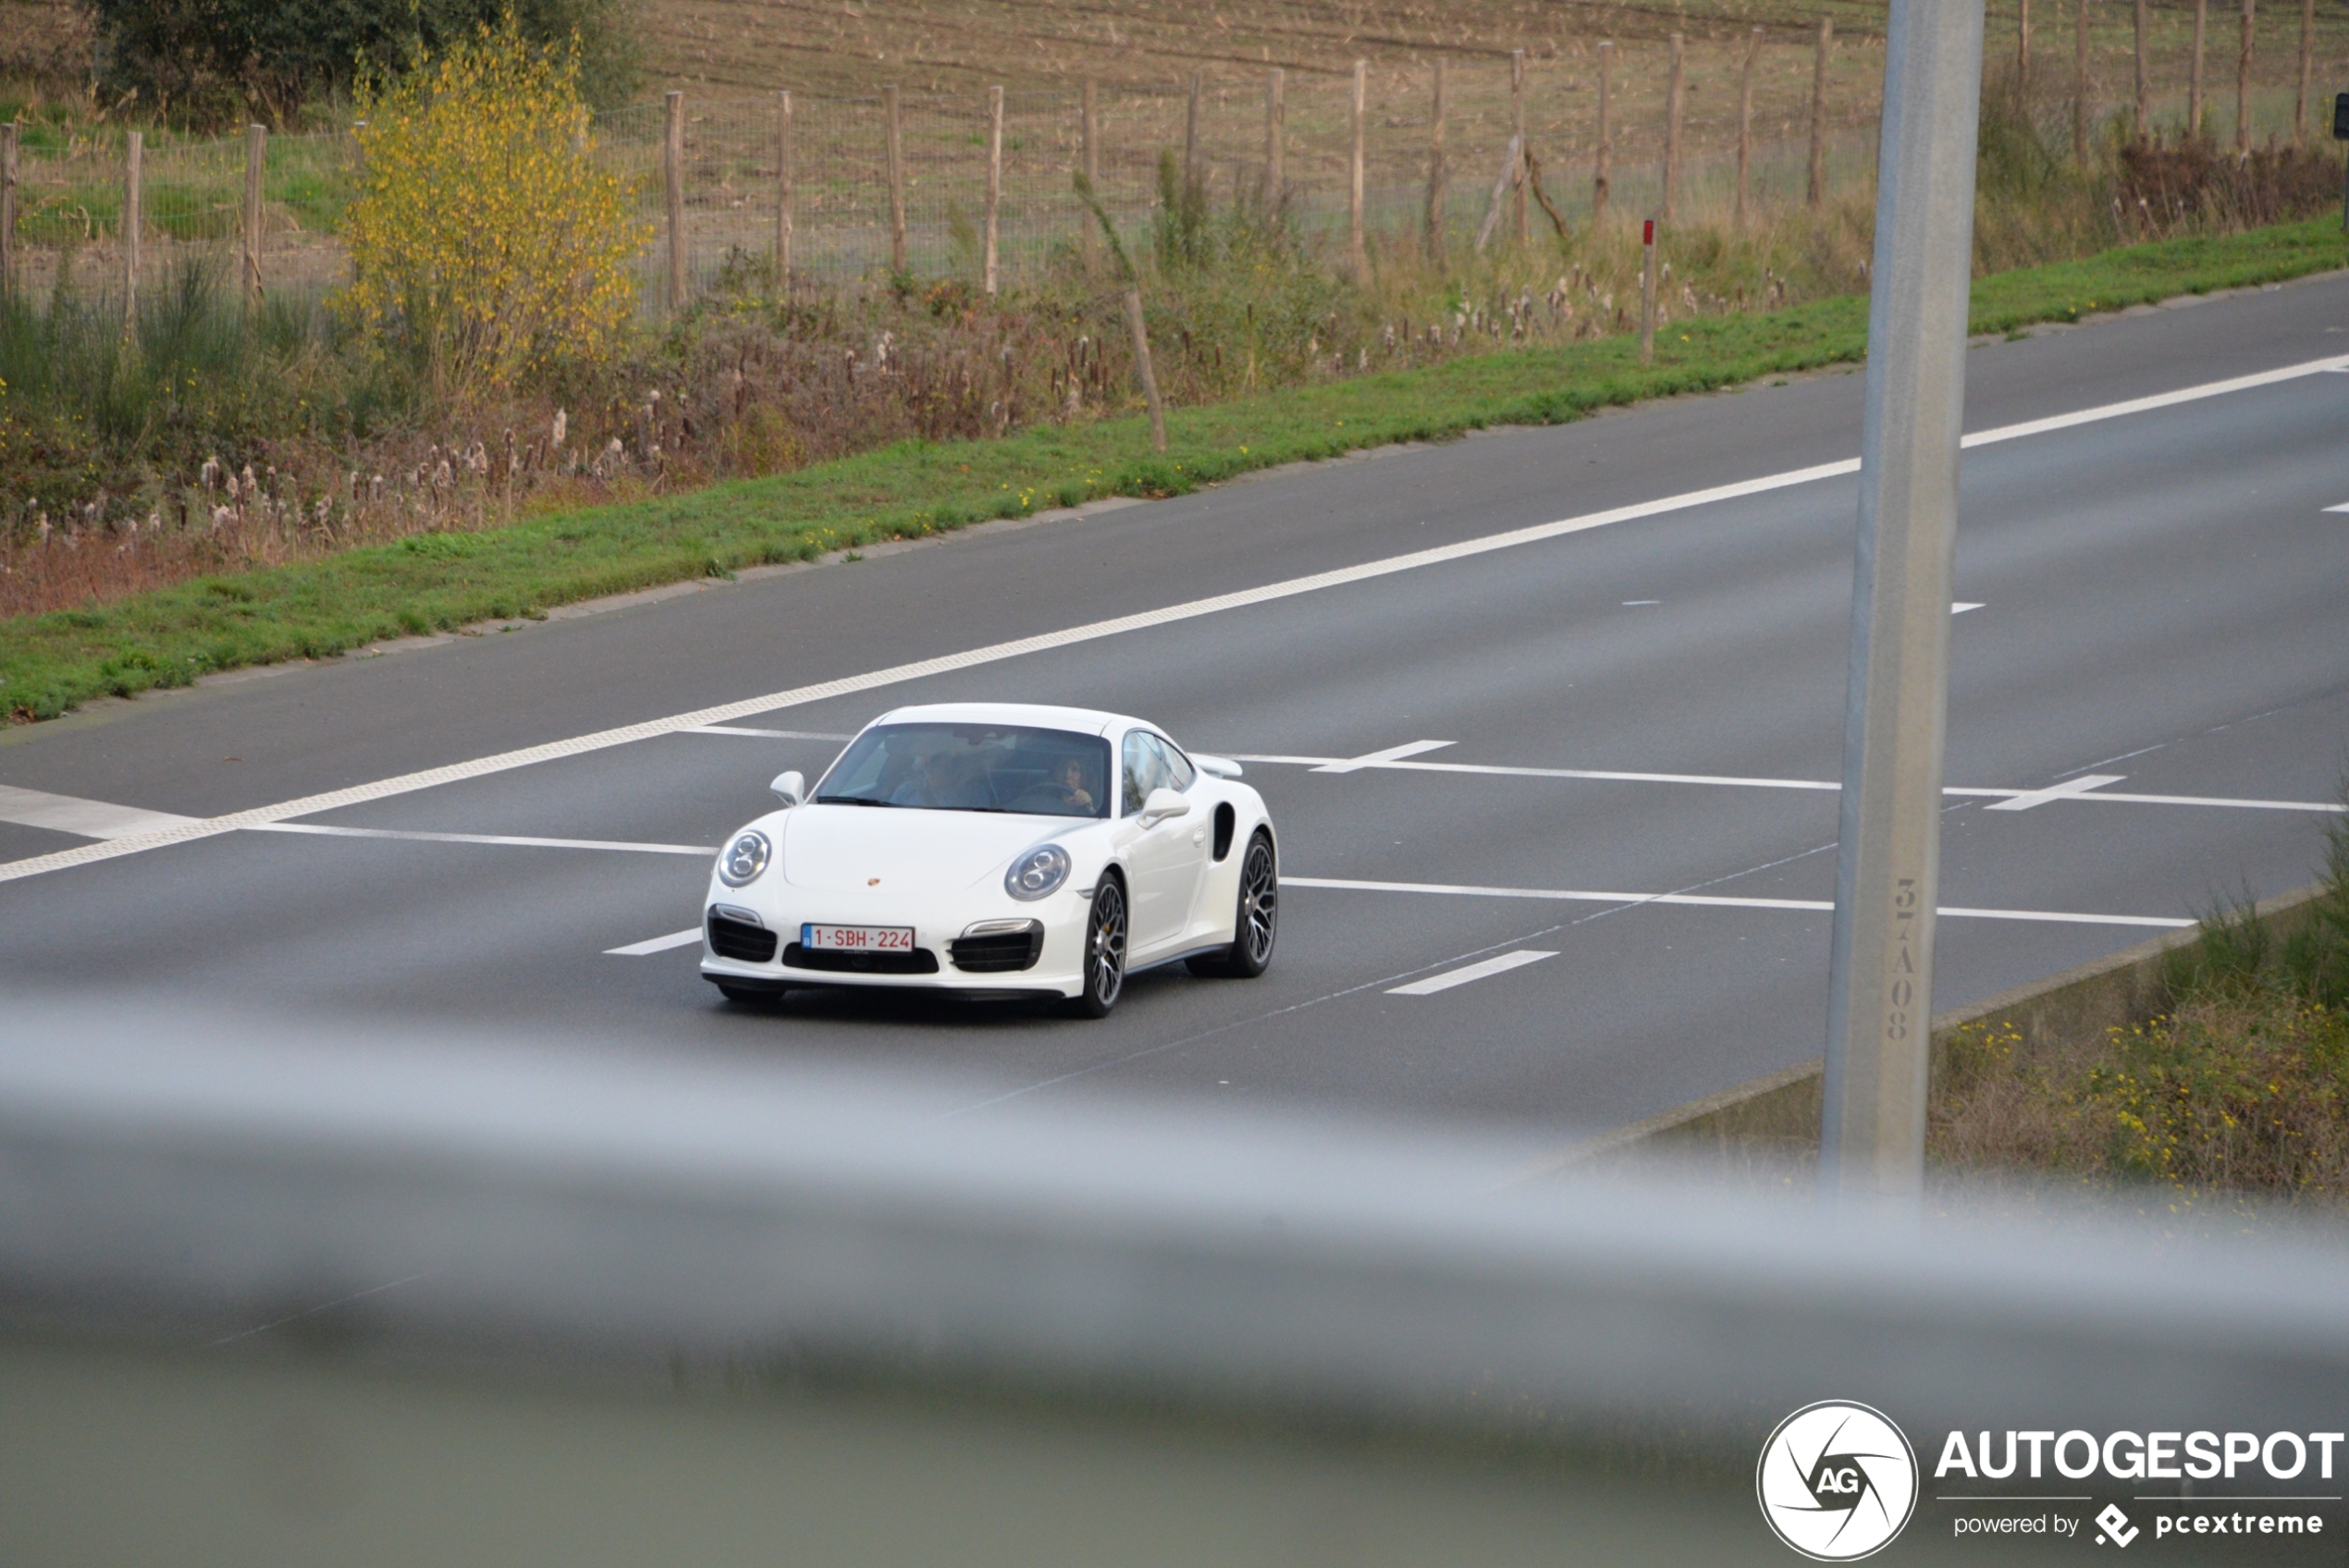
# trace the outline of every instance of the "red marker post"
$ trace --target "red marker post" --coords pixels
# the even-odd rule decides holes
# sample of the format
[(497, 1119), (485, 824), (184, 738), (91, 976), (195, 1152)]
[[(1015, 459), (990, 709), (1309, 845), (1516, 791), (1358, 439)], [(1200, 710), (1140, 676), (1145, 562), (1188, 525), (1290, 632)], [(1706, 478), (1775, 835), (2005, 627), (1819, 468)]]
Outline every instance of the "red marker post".
[(1641, 361), (1643, 366), (1652, 362), (1656, 322), (1656, 288), (1657, 278), (1656, 222), (1652, 216), (1643, 222), (1643, 265), (1642, 286), (1641, 344)]

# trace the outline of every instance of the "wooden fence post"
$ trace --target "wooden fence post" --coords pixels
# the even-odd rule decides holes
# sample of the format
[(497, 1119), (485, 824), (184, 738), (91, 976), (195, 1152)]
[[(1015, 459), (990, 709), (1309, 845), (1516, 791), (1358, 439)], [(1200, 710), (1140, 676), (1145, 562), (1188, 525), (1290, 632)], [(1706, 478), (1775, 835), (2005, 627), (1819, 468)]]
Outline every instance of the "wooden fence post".
[(2018, 0), (2017, 71), (2019, 91), (2027, 97), (2030, 74), (2030, 0)]
[(663, 164), (668, 239), (667, 307), (671, 312), (683, 310), (687, 298), (687, 254), (683, 190), (683, 116), (682, 91), (670, 91), (665, 94), (666, 114), (664, 129)]
[(2087, 156), (2090, 87), (2089, 73), (2089, 0), (2075, 0), (2074, 61), (2072, 107), (2072, 140), (2075, 163), (2085, 165)]
[(2147, 55), (2148, 41), (2148, 0), (2134, 0), (2134, 130), (2136, 138), (2142, 141), (2149, 132), (2149, 86)]
[(1530, 242), (1529, 185), (1530, 146), (1527, 138), (1527, 115), (1525, 98), (1526, 53), (1521, 47), (1511, 52), (1512, 123), (1519, 153), (1517, 167), (1512, 171), (1511, 221), (1515, 241), (1521, 248)]
[(2306, 141), (2307, 111), (2312, 80), (2316, 0), (2303, 0), (2294, 128), (2294, 136), (2296, 142)]
[(16, 258), (15, 235), (18, 191), (19, 132), (18, 123), (11, 121), (0, 127), (0, 303), (14, 300), (16, 288)]
[[(1099, 170), (1097, 120), (1097, 87), (1093, 79), (1086, 78), (1081, 86), (1080, 151), (1083, 171), (1089, 187), (1099, 193)], [(1098, 241), (1097, 221), (1088, 204), (1084, 214), (1082, 233), (1083, 248), (1089, 255)]]
[(2204, 75), (2208, 6), (2208, 0), (2195, 0), (2189, 84), (2189, 101), (2187, 119), (2187, 133), (2190, 139), (2200, 140), (2204, 130)]
[(1743, 231), (1748, 221), (1753, 73), (1765, 33), (1761, 27), (1751, 29), (1740, 71), (1739, 108), (1739, 134), (1736, 171), (1736, 185), (1733, 224), (1736, 229)]
[(2239, 155), (2247, 155), (2251, 149), (2250, 98), (2254, 50), (2255, 0), (2242, 0), (2237, 83), (2235, 141)]
[(778, 179), (778, 208), (775, 244), (775, 283), (779, 298), (789, 298), (793, 234), (793, 104), (790, 91), (781, 91), (777, 95)]
[(1807, 201), (1812, 207), (1818, 207), (1825, 200), (1825, 145), (1826, 114), (1829, 56), (1832, 45), (1832, 21), (1822, 17), (1817, 31), (1814, 87), (1811, 108)]
[(1186, 116), (1183, 171), (1187, 185), (1198, 177), (1198, 139), (1202, 100), (1202, 76), (1196, 72), (1191, 76)]
[(1351, 139), (1349, 205), (1349, 258), (1359, 278), (1367, 283), (1369, 272), (1365, 237), (1365, 139), (1367, 61), (1358, 58), (1353, 64), (1350, 104)]
[(1444, 245), (1445, 78), (1445, 57), (1438, 54), (1433, 62), (1433, 73), (1429, 171), (1426, 200), (1425, 236), (1430, 255), (1440, 257)]
[(1669, 35), (1669, 64), (1661, 208), (1660, 216), (1668, 227), (1675, 217), (1683, 106), (1684, 36), (1677, 31)]
[(127, 332), (136, 327), (141, 255), (143, 132), (133, 129), (127, 136), (122, 236), (124, 248), (125, 320)]
[(891, 262), (892, 273), (904, 276), (908, 270), (905, 214), (905, 196), (899, 86), (894, 82), (884, 85), (886, 150), (891, 226)]
[(247, 128), (245, 184), (242, 218), (243, 272), (241, 296), (248, 311), (258, 309), (262, 297), (263, 196), (267, 132), (265, 127), (253, 123)]
[(999, 84), (989, 89), (990, 125), (984, 239), (984, 292), (993, 298), (999, 290), (999, 216), (1002, 178), (1003, 88)]
[(1167, 449), (1167, 438), (1164, 408), (1156, 378), (1147, 334), (1143, 305), (1138, 286), (1129, 281), (1125, 292), (1125, 302), (1139, 378), (1143, 386), (1154, 449), (1162, 454)]
[(1278, 67), (1268, 70), (1266, 87), (1266, 136), (1263, 204), (1268, 216), (1277, 212), (1283, 200), (1285, 126), (1285, 71)]
[(1594, 231), (1604, 227), (1610, 190), (1610, 147), (1609, 92), (1614, 47), (1612, 40), (1601, 40), (1597, 45), (1597, 93), (1593, 186), (1593, 208), (1592, 225)]

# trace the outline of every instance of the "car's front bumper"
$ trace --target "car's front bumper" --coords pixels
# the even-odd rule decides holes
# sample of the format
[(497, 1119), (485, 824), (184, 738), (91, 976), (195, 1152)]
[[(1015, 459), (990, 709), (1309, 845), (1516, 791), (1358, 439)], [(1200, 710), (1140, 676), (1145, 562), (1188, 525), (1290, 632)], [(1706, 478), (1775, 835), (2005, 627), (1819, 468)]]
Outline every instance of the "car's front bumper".
[[(788, 889), (753, 900), (732, 891), (705, 902), (702, 974), (715, 984), (753, 991), (824, 987), (937, 991), (979, 998), (1034, 996), (1074, 997), (1082, 989), (1084, 941), (1089, 907), (1086, 900), (1065, 891), (1031, 906), (968, 908), (929, 920), (857, 896), (806, 895)], [(916, 951), (932, 966), (916, 972), (869, 966), (890, 960), (855, 961), (800, 948), (801, 925), (808, 922), (914, 928)], [(1041, 927), (1035, 962), (1021, 968), (1003, 967), (1000, 949), (984, 962), (966, 949), (958, 963), (955, 946), (976, 924), (1031, 919)], [(770, 950), (735, 927), (745, 914), (772, 940)]]

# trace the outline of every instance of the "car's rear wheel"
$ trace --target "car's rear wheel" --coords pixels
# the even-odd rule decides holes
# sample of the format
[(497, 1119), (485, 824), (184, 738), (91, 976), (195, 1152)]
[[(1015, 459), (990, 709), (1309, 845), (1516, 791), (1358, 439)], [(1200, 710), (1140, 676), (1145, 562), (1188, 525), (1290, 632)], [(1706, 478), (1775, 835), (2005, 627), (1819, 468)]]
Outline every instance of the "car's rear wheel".
[(1072, 1002), (1073, 1011), (1096, 1020), (1110, 1014), (1123, 990), (1128, 929), (1123, 883), (1106, 872), (1098, 882), (1091, 902), (1086, 937), (1082, 991)]
[(1276, 939), (1278, 889), (1276, 855), (1270, 835), (1260, 829), (1251, 839), (1241, 866), (1235, 915), (1235, 940), (1227, 949), (1191, 960), (1187, 964), (1195, 974), (1253, 979), (1267, 970)]

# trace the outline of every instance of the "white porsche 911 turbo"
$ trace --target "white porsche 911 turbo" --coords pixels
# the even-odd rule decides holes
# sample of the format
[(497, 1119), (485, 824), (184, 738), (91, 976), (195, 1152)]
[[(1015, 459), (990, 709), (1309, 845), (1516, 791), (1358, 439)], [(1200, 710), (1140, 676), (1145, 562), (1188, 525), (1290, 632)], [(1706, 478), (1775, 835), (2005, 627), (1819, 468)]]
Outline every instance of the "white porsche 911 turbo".
[(1002, 703), (904, 707), (880, 717), (854, 739), (809, 792), (795, 771), (772, 782), (783, 807), (745, 827), (721, 852), (706, 898), (704, 974), (732, 1001), (747, 1001), (806, 986), (910, 986), (984, 998), (1056, 997), (1097, 1019), (1113, 1010), (1128, 973), (1182, 959), (1198, 974), (1256, 977), (1270, 964), (1277, 928), (1277, 848), (1265, 804), (1231, 760), (1186, 753), (1161, 731), (1134, 718), (1079, 709)]

